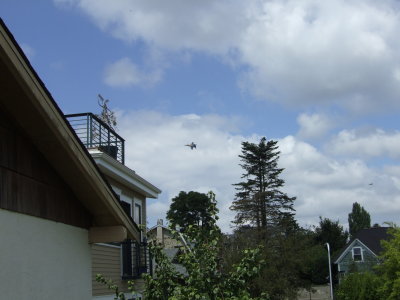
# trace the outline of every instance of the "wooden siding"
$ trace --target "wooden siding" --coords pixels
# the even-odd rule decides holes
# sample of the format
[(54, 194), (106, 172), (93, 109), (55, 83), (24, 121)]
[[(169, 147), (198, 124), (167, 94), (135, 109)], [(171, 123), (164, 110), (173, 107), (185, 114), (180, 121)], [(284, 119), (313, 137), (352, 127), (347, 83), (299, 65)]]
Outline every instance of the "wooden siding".
[(93, 296), (108, 295), (112, 294), (113, 292), (109, 290), (106, 286), (100, 283), (96, 282), (96, 274), (102, 274), (107, 279), (111, 279), (120, 287), (121, 291), (128, 292), (127, 281), (123, 281), (121, 278), (121, 249), (116, 247), (105, 246), (105, 245), (94, 244), (92, 247), (92, 280)]
[[(24, 134), (13, 119), (6, 115), (0, 105), (0, 208), (35, 216), (83, 228), (89, 228), (91, 224), (91, 216), (75, 196), (69, 187), (65, 183), (43, 155), (37, 150), (33, 144)], [(46, 139), (46, 134), (44, 131), (42, 139)]]
[[(372, 271), (374, 266), (379, 263), (378, 258), (367, 249), (360, 243), (356, 242), (353, 247), (350, 248), (339, 263), (339, 267), (340, 271), (345, 273), (349, 272), (355, 272)], [(363, 261), (354, 261), (352, 254), (352, 248), (361, 246), (363, 255)]]

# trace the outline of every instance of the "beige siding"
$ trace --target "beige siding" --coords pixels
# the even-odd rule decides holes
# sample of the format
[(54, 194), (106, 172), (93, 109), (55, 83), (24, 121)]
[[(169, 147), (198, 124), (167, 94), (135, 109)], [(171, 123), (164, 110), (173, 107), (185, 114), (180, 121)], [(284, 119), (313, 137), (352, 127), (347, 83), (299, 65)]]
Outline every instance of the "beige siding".
[(102, 274), (107, 279), (112, 279), (121, 289), (121, 291), (128, 291), (127, 286), (127, 281), (121, 281), (121, 249), (116, 247), (111, 247), (103, 245), (95, 244), (92, 247), (92, 270), (93, 292), (93, 296), (108, 295), (113, 293), (106, 286), (100, 283), (96, 282), (96, 274)]

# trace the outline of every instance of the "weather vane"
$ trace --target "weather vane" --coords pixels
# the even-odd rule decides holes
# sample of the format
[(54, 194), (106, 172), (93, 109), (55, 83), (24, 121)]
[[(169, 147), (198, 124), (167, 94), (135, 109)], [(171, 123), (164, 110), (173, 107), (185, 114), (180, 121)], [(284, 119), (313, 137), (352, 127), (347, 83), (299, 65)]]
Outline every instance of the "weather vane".
[(109, 109), (107, 105), (109, 101), (108, 99), (104, 99), (99, 93), (98, 96), (98, 103), (102, 110), (100, 115), (97, 115), (100, 119), (108, 125), (111, 129), (116, 130), (117, 130), (117, 123), (116, 118), (114, 112)]

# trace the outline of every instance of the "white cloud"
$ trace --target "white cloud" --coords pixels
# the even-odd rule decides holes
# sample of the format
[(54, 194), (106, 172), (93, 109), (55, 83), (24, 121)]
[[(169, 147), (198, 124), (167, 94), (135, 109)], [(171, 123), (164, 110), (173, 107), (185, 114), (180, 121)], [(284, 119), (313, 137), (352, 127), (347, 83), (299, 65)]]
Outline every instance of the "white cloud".
[(400, 132), (396, 131), (392, 132), (386, 132), (380, 129), (376, 129), (368, 132), (353, 130), (343, 130), (332, 140), (327, 148), (328, 148), (331, 153), (338, 155), (366, 158), (373, 157), (381, 157), (400, 158)]
[(190, 51), (200, 51), (217, 55), (222, 61), (244, 66), (247, 71), (241, 74), (241, 83), (243, 87), (262, 99), (278, 101), (293, 105), (339, 105), (358, 112), (372, 111), (399, 107), (398, 97), (400, 96), (399, 74), (400, 44), (397, 34), (400, 28), (399, 5), (395, 0), (378, 1), (366, 0), (343, 1), (293, 0), (203, 1), (199, 4), (195, 1), (149, 1), (143, 0), (133, 1), (123, 0), (111, 2), (106, 0), (55, 1), (75, 6), (84, 11), (103, 30), (122, 40), (129, 42), (140, 40), (155, 48), (186, 54)]
[(309, 144), (288, 136), (280, 141), (280, 150), (282, 151), (281, 164), (285, 169), (284, 174), (286, 181), (286, 190), (289, 194), (298, 196), (296, 203), (297, 217), (301, 224), (317, 224), (319, 215), (333, 219), (340, 219), (341, 223), (347, 226), (347, 218), (353, 203), (357, 202), (364, 206), (371, 214), (372, 222), (382, 223), (386, 221), (392, 221), (399, 222), (398, 215), (400, 211), (400, 199), (398, 195), (400, 191), (400, 172), (395, 172), (392, 166), (385, 169), (375, 169), (356, 159), (351, 159), (340, 161), (323, 154)]
[(333, 127), (333, 123), (327, 116), (320, 114), (307, 114), (303, 113), (298, 116), (297, 121), (300, 126), (300, 129), (298, 134), (300, 138), (307, 139), (312, 139), (319, 138), (323, 136)]
[[(241, 171), (238, 165), (238, 155), (243, 137), (228, 133), (237, 126), (234, 121), (215, 115), (208, 115), (202, 116), (193, 114), (174, 116), (166, 115), (156, 112), (144, 111), (123, 114), (119, 122), (120, 134), (126, 139), (127, 165), (163, 190), (163, 194), (159, 201), (162, 205), (156, 202), (149, 206), (150, 225), (163, 215), (158, 214), (156, 218), (151, 216), (151, 212), (160, 212), (161, 207), (166, 210), (169, 206), (169, 201), (182, 190), (187, 191), (193, 190), (205, 193), (211, 190), (216, 193), (222, 217), (220, 223), (225, 230), (229, 230), (230, 222), (233, 218), (233, 214), (228, 209), (234, 195), (232, 184), (240, 180)], [(197, 149), (192, 150), (184, 145), (193, 141), (197, 144)]]
[(139, 67), (135, 64), (128, 58), (123, 58), (107, 66), (104, 73), (104, 81), (107, 85), (115, 87), (125, 87), (129, 86), (138, 85), (146, 87), (152, 86), (161, 80), (163, 73), (162, 69), (155, 69), (149, 72), (145, 72), (139, 69)]
[[(169, 206), (169, 201), (182, 190), (187, 191), (193, 190), (205, 193), (212, 189), (216, 194), (221, 215), (220, 226), (228, 232), (235, 213), (229, 210), (235, 191), (232, 184), (240, 181), (243, 171), (238, 164), (242, 141), (259, 142), (259, 136), (243, 136), (231, 133), (235, 130), (237, 120), (215, 115), (178, 115), (174, 116), (151, 111), (137, 111), (121, 114), (119, 123), (120, 133), (126, 140), (127, 165), (164, 191), (159, 200), (151, 200), (148, 209), (149, 226), (153, 226), (158, 218), (165, 218), (164, 214)], [(374, 169), (358, 159), (339, 160), (321, 152), (311, 145), (292, 136), (288, 136), (279, 140), (279, 150), (281, 151), (280, 166), (284, 168), (283, 177), (286, 181), (285, 190), (290, 196), (298, 196), (295, 205), (298, 220), (302, 226), (317, 224), (319, 216), (338, 219), (347, 227), (347, 215), (351, 211), (352, 203), (357, 201), (371, 213), (372, 221), (380, 223), (387, 221), (399, 222), (398, 217), (400, 213), (400, 172), (396, 166), (388, 166), (383, 169)], [(183, 145), (194, 141), (197, 145), (197, 150), (191, 150)]]

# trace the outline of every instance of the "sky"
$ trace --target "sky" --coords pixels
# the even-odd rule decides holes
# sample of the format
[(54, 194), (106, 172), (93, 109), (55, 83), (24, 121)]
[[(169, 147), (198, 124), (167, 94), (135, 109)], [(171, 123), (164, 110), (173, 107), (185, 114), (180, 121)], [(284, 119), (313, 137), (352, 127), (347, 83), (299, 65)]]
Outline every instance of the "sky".
[[(181, 191), (215, 192), (220, 212), (219, 226), (226, 232), (230, 232), (235, 213), (229, 209), (236, 192), (232, 184), (240, 182), (243, 171), (240, 166), (241, 143), (245, 141), (257, 143), (261, 137), (278, 141), (280, 155), (279, 166), (285, 169), (281, 175), (285, 182), (284, 192), (297, 198), (295, 202), (296, 218), (302, 227), (317, 226), (320, 217), (338, 220), (346, 229), (348, 216), (354, 202), (358, 202), (370, 213), (372, 223), (400, 222), (400, 136), (398, 116), (400, 112), (400, 2), (393, 0), (374, 1), (370, 0), (218, 0), (149, 0), (1, 0), (0, 15), (18, 42), (57, 103), (64, 113), (101, 112), (97, 102), (98, 93), (110, 101), (110, 106), (117, 114), (118, 132), (126, 141), (126, 165), (162, 190), (158, 199), (149, 199), (147, 208), (148, 226), (154, 226), (158, 218), (165, 218), (171, 199)], [(193, 142), (198, 146), (193, 150), (183, 145)]]

